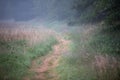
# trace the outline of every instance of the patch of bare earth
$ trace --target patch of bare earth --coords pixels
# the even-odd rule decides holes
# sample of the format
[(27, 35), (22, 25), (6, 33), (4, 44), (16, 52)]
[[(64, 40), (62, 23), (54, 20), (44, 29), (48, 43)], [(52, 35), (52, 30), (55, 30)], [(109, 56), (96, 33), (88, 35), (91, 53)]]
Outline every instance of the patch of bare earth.
[[(32, 63), (32, 67), (31, 65), (30, 71), (34, 72), (35, 73), (31, 78), (29, 77), (25, 77), (24, 80), (59, 80), (59, 76), (56, 72), (55, 69), (59, 64), (59, 60), (61, 56), (62, 53), (64, 53), (69, 50), (69, 45), (70, 41), (68, 40), (64, 40), (66, 39), (59, 38), (59, 43), (53, 47), (53, 51), (49, 54), (41, 58), (42, 57), (35, 59)], [(40, 64), (36, 63), (39, 59), (40, 61), (42, 58), (42, 63)]]

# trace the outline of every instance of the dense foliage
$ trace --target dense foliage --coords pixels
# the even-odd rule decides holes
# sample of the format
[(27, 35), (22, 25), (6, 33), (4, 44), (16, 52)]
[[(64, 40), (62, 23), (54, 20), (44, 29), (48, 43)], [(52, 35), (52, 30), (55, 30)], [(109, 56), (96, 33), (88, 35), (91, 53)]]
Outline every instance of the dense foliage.
[[(72, 52), (67, 52), (70, 54), (62, 58), (60, 66), (57, 68), (60, 75), (60, 80), (120, 80), (120, 53), (120, 37), (119, 39), (120, 33), (120, 22), (119, 24), (120, 18), (120, 0), (73, 0), (75, 1), (73, 7), (73, 9), (77, 12), (75, 18), (74, 16), (74, 20), (69, 24), (80, 24), (72, 33), (70, 35), (73, 42), (71, 45), (71, 48)], [(81, 26), (81, 24), (82, 24), (86, 24), (84, 25)], [(90, 26), (91, 23), (95, 23), (91, 25)], [(102, 25), (101, 23), (102, 21)]]
[(97, 22), (104, 21), (108, 24), (113, 25), (120, 25), (119, 23), (120, 17), (120, 13), (119, 15), (120, 11), (120, 7), (119, 9), (120, 5), (119, 6), (120, 2), (119, 0), (75, 0), (73, 7), (73, 9), (75, 9), (77, 11), (75, 19), (77, 18), (78, 21), (82, 23), (84, 22), (85, 23), (92, 23), (90, 22), (94, 23)]

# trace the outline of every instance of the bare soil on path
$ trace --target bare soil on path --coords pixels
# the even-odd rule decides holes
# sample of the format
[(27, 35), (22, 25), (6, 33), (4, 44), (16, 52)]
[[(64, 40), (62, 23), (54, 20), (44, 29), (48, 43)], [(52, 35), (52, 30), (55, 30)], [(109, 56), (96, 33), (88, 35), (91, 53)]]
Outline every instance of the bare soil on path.
[[(59, 38), (58, 41), (59, 41), (58, 44), (57, 44), (53, 47), (53, 51), (51, 52), (47, 55), (43, 57), (40, 57), (32, 61), (32, 63), (31, 67), (29, 71), (35, 73), (34, 75), (30, 77), (30, 75), (28, 78), (28, 76), (23, 79), (26, 80), (59, 80), (59, 75), (56, 73), (55, 68), (59, 65), (59, 61), (62, 54), (67, 52), (69, 50), (69, 46), (70, 42), (69, 40), (66, 40), (62, 38)], [(38, 64), (38, 61), (42, 61), (41, 64)]]

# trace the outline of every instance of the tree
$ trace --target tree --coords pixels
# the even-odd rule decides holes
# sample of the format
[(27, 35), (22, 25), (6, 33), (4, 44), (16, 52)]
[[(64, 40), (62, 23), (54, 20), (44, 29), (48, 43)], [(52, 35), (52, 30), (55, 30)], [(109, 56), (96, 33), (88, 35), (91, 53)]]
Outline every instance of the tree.
[(77, 11), (76, 16), (77, 20), (78, 20), (83, 23), (92, 23), (90, 22), (94, 23), (97, 22), (104, 21), (107, 23), (105, 24), (112, 25), (120, 25), (119, 23), (120, 19), (120, 7), (119, 3), (120, 5), (120, 0), (75, 0), (73, 7), (73, 9)]

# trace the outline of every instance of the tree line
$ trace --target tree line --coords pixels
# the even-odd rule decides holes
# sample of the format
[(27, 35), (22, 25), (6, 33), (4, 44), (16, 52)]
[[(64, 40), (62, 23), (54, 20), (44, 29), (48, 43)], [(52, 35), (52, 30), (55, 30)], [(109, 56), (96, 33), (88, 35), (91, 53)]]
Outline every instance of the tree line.
[(74, 0), (74, 2), (72, 8), (72, 9), (76, 11), (76, 16), (75, 14), (74, 18), (77, 22), (86, 23), (94, 23), (104, 21), (107, 25), (111, 25), (118, 26), (120, 25), (119, 20), (120, 22), (120, 7), (119, 3), (120, 5), (120, 0)]

